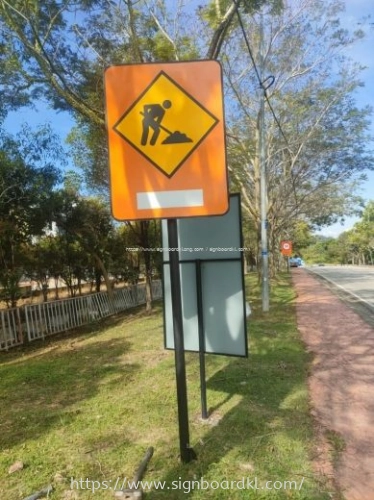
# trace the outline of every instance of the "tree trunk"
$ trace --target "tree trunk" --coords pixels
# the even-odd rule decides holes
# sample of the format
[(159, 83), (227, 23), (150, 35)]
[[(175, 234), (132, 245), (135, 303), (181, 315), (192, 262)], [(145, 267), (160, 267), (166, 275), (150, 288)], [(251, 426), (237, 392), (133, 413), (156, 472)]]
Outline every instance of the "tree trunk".
[(146, 312), (149, 313), (152, 311), (152, 278), (151, 274), (146, 272), (146, 280), (145, 284), (146, 298)]
[(109, 300), (110, 303), (112, 308), (114, 307), (114, 296), (112, 287), (108, 272), (103, 262), (97, 253), (93, 252), (92, 255), (96, 262), (101, 272), (105, 282)]
[(95, 267), (95, 290), (98, 294), (100, 292), (101, 288), (101, 279), (102, 275), (101, 270)]
[(82, 281), (80, 276), (78, 279), (78, 290), (79, 296), (82, 296)]
[(55, 288), (55, 300), (59, 300), (59, 276), (55, 277), (54, 276)]

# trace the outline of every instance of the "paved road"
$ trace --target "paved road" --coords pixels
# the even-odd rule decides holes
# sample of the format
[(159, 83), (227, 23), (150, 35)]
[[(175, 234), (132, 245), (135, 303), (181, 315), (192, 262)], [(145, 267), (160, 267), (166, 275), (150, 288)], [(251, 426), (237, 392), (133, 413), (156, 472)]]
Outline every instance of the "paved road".
[(351, 294), (351, 302), (353, 305), (359, 301), (363, 302), (367, 306), (374, 312), (374, 268), (361, 266), (354, 267), (348, 266), (325, 266), (321, 267), (309, 267), (307, 270), (324, 278), (336, 286), (342, 291)]

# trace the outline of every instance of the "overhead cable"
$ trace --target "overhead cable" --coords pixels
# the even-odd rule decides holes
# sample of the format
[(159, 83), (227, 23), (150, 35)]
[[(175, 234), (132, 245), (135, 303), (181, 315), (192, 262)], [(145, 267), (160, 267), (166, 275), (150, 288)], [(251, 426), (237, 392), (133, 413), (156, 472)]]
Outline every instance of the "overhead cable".
[(284, 140), (290, 153), (291, 152), (288, 140), (283, 130), (279, 120), (276, 115), (267, 93), (267, 91), (273, 84), (275, 80), (275, 77), (271, 75), (266, 78), (262, 80), (254, 58), (252, 52), (242, 19), (239, 9), (240, 0), (232, 0), (236, 8), (236, 12), (248, 52), (250, 56), (257, 79), (260, 87), (264, 93), (264, 97), (270, 110)]

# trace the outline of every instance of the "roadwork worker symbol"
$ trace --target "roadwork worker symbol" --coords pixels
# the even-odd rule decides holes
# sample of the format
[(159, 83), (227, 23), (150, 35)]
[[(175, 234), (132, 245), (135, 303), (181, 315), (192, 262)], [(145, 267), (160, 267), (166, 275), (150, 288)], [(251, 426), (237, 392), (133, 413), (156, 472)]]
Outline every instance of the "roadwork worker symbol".
[(178, 131), (172, 132), (161, 124), (161, 122), (165, 114), (165, 110), (169, 109), (172, 105), (171, 100), (166, 100), (161, 104), (146, 104), (141, 114), (143, 117), (142, 126), (143, 128), (141, 140), (141, 145), (143, 146), (147, 145), (150, 129), (152, 129), (152, 135), (149, 142), (151, 146), (155, 145), (160, 134), (161, 129), (168, 134), (168, 137), (161, 142), (161, 144), (176, 144), (180, 143), (193, 142), (187, 135)]
[(162, 173), (170, 178), (196, 150), (219, 121), (215, 116), (162, 70), (149, 84), (133, 103), (119, 118), (113, 127), (116, 132)]

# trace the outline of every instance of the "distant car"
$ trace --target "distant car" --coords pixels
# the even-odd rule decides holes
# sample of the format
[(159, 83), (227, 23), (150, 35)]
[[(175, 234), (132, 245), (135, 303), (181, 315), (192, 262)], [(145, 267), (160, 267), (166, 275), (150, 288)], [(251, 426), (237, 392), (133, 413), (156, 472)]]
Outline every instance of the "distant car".
[(301, 264), (301, 260), (298, 258), (291, 258), (290, 257), (289, 262), (290, 267), (299, 267)]

